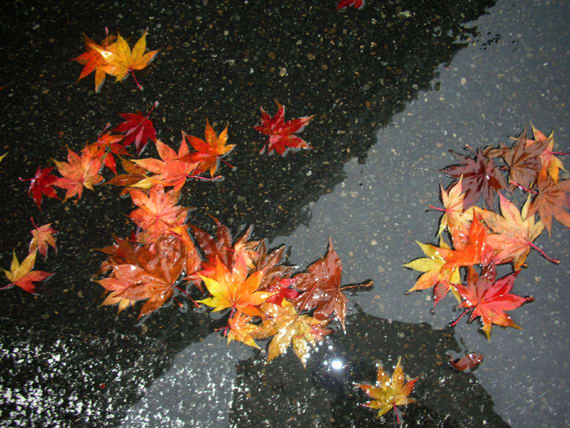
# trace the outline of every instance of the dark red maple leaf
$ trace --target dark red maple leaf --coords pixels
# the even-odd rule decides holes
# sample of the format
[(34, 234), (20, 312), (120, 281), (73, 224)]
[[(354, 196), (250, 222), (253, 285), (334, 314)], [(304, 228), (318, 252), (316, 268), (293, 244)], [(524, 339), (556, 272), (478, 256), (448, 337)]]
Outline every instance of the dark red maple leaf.
[(277, 113), (272, 117), (267, 114), (261, 106), (261, 124), (253, 128), (259, 132), (269, 136), (268, 140), (259, 153), (264, 154), (266, 148), (269, 155), (272, 151), (276, 152), (283, 157), (289, 149), (300, 149), (302, 148), (309, 149), (310, 145), (305, 141), (294, 134), (303, 130), (304, 127), (312, 120), (314, 116), (307, 116), (285, 122), (285, 107), (275, 100), (278, 107)]
[(460, 358), (449, 357), (448, 364), (456, 370), (461, 371), (466, 371), (470, 372), (474, 370), (483, 360), (483, 355), (478, 353), (469, 353)]
[(511, 148), (502, 145), (497, 149), (487, 149), (482, 152), (490, 158), (502, 157), (509, 168), (509, 184), (516, 186), (522, 186), (527, 188), (531, 188), (537, 180), (538, 172), (541, 168), (541, 157), (543, 152), (552, 141), (550, 138), (533, 144), (528, 144), (526, 129), (515, 141)]
[(151, 140), (156, 143), (157, 139), (156, 132), (152, 122), (149, 117), (152, 112), (158, 105), (158, 101), (156, 101), (145, 117), (139, 110), (137, 113), (120, 113), (120, 115), (125, 121), (112, 130), (126, 135), (125, 136), (122, 142), (125, 146), (135, 143), (137, 156), (141, 153), (147, 144), (149, 140)]
[(494, 204), (495, 194), (498, 190), (504, 189), (506, 185), (503, 175), (500, 170), (496, 167), (492, 159), (488, 158), (478, 149), (473, 157), (467, 156), (452, 152), (455, 156), (462, 164), (448, 167), (442, 170), (443, 173), (454, 178), (459, 179), (463, 176), (461, 183), (462, 192), (465, 193), (464, 204), (463, 209), (466, 210), (477, 202), (482, 195), (488, 208), (493, 208)]
[(314, 309), (313, 317), (319, 320), (325, 320), (335, 313), (344, 328), (344, 322), (345, 318), (347, 297), (342, 292), (344, 289), (356, 287), (371, 287), (373, 284), (371, 280), (354, 286), (341, 287), (342, 263), (333, 246), (332, 240), (329, 240), (329, 246), (325, 257), (318, 260), (308, 266), (306, 273), (301, 273), (294, 276), (295, 286), (297, 289), (305, 292), (298, 297), (294, 301), (299, 313), (305, 310), (309, 310)]
[(18, 178), (22, 181), (30, 181), (30, 185), (27, 193), (33, 198), (38, 208), (41, 209), (42, 198), (44, 195), (51, 198), (60, 199), (54, 187), (53, 186), (58, 177), (50, 173), (55, 167), (44, 168), (38, 167), (34, 177), (27, 179)]
[(365, 0), (342, 0), (338, 2), (337, 6), (337, 10), (343, 9), (345, 8), (352, 7), (357, 9), (361, 9), (364, 5), (365, 4)]

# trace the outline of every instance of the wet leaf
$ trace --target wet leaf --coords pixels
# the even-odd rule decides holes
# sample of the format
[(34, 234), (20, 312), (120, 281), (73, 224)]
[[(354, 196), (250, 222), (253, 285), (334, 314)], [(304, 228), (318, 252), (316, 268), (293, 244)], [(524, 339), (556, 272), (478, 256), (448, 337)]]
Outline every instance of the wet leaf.
[(288, 150), (309, 149), (310, 147), (308, 143), (294, 134), (302, 131), (307, 124), (312, 120), (314, 116), (307, 116), (285, 122), (285, 107), (275, 100), (278, 108), (277, 113), (271, 118), (261, 107), (261, 124), (254, 127), (254, 129), (261, 133), (269, 136), (268, 140), (259, 153), (263, 154), (267, 148), (268, 155), (274, 151), (279, 155), (284, 156)]
[(58, 177), (52, 174), (53, 166), (48, 168), (38, 168), (36, 171), (35, 176), (29, 179), (24, 179), (20, 178), (21, 181), (30, 181), (30, 185), (27, 193), (32, 197), (38, 208), (40, 210), (43, 196), (51, 198), (60, 199), (54, 187), (53, 187), (58, 178)]
[(291, 344), (295, 353), (305, 367), (312, 346), (314, 346), (326, 336), (333, 331), (325, 328), (330, 320), (321, 320), (305, 315), (299, 315), (291, 302), (284, 300), (280, 306), (269, 302), (263, 305), (262, 309), (266, 316), (262, 323), (253, 334), (253, 338), (262, 339), (273, 336), (268, 348), (268, 362), (280, 355), (284, 354)]
[(489, 341), (490, 339), (492, 324), (520, 329), (506, 312), (517, 308), (523, 304), (534, 300), (534, 297), (523, 297), (510, 293), (518, 273), (511, 274), (496, 281), (496, 271), (495, 266), (491, 265), (484, 268), (483, 275), (479, 276), (473, 267), (469, 268), (467, 287), (461, 284), (455, 285), (462, 298), (461, 307), (472, 310), (470, 321), (480, 316), (484, 327), (482, 328)]
[[(342, 264), (333, 246), (332, 240), (329, 240), (329, 244), (327, 252), (324, 258), (319, 259), (310, 265), (305, 273), (298, 274), (293, 277), (295, 280), (295, 287), (303, 293), (296, 298), (294, 302), (299, 312), (315, 309), (313, 315), (317, 320), (324, 320), (329, 319), (333, 313), (337, 316), (344, 329), (345, 325), (346, 303), (348, 300), (342, 291), (341, 284), (342, 268)], [(368, 287), (372, 287), (372, 281), (366, 281), (356, 286)]]
[(143, 151), (149, 140), (151, 140), (156, 143), (157, 139), (156, 132), (153, 124), (149, 117), (153, 110), (158, 106), (158, 102), (155, 102), (153, 106), (145, 116), (139, 111), (136, 113), (120, 113), (120, 116), (125, 120), (114, 129), (113, 132), (123, 133), (124, 137), (122, 144), (127, 146), (133, 143), (135, 144), (137, 156)]
[(461, 189), (465, 195), (463, 199), (464, 209), (467, 209), (476, 203), (482, 196), (488, 208), (493, 208), (494, 204), (494, 196), (497, 191), (505, 188), (506, 184), (503, 176), (500, 170), (494, 165), (493, 160), (486, 157), (482, 152), (478, 150), (473, 157), (465, 156), (455, 153), (455, 157), (463, 164), (445, 168), (442, 172), (451, 177), (460, 179), (463, 175)]
[(529, 215), (533, 215), (538, 211), (542, 222), (547, 230), (549, 235), (551, 235), (552, 219), (553, 217), (566, 227), (570, 229), (570, 180), (560, 181), (556, 183), (547, 175), (545, 170), (542, 170), (539, 175), (538, 182), (538, 194), (533, 200), (529, 209)]
[(530, 196), (524, 205), (521, 213), (515, 205), (499, 193), (500, 201), (501, 215), (491, 211), (482, 210), (481, 215), (486, 225), (494, 232), (487, 236), (486, 241), (496, 252), (495, 259), (496, 264), (508, 263), (512, 262), (514, 266), (515, 271), (518, 271), (525, 262), (527, 256), (533, 244), (532, 243), (540, 234), (544, 227), (540, 221), (535, 223), (534, 219), (534, 215), (528, 215), (528, 209), (530, 202)]
[(53, 185), (67, 190), (66, 191), (64, 202), (70, 198), (76, 196), (75, 204), (81, 199), (84, 187), (93, 191), (93, 186), (98, 184), (103, 181), (103, 177), (99, 174), (102, 164), (100, 159), (91, 157), (89, 153), (83, 152), (80, 156), (72, 150), (68, 148), (68, 162), (54, 161), (58, 170), (62, 177), (57, 179)]
[(205, 140), (183, 133), (183, 139), (186, 138), (196, 152), (191, 154), (190, 161), (197, 163), (196, 174), (201, 174), (202, 172), (209, 171), (211, 177), (214, 177), (218, 167), (219, 160), (233, 150), (235, 145), (227, 145), (228, 133), (227, 135), (228, 125), (218, 136), (207, 119), (205, 131)]
[(13, 257), (10, 270), (3, 269), (6, 277), (11, 283), (1, 288), (2, 289), (12, 288), (10, 286), (17, 286), (29, 293), (34, 293), (36, 285), (35, 283), (46, 279), (53, 275), (52, 273), (41, 271), (34, 271), (32, 270), (35, 264), (37, 251), (30, 252), (20, 265), (14, 250), (13, 252)]
[[(47, 256), (48, 248), (49, 245), (57, 251), (56, 242), (56, 238), (52, 235), (56, 233), (55, 229), (51, 227), (51, 223), (49, 223), (38, 227), (34, 223), (34, 230), (30, 231), (33, 237), (29, 245), (29, 253), (35, 252), (37, 249), (44, 258), (48, 257)], [(33, 224), (33, 218), (32, 221)]]
[(469, 372), (474, 370), (483, 360), (483, 355), (476, 353), (469, 353), (460, 358), (450, 358), (448, 361), (449, 365), (458, 371), (467, 371)]
[(418, 378), (411, 380), (405, 379), (400, 356), (393, 373), (392, 378), (385, 372), (381, 365), (378, 365), (377, 379), (375, 385), (365, 384), (356, 384), (356, 386), (368, 394), (372, 400), (368, 401), (364, 406), (378, 410), (377, 416), (378, 418), (399, 406), (415, 403), (415, 399), (409, 397)]

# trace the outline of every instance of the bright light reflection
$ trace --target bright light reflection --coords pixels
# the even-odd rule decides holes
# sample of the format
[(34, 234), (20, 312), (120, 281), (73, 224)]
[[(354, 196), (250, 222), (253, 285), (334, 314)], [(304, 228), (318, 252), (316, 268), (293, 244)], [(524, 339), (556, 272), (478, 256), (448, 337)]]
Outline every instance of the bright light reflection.
[(331, 361), (331, 368), (335, 370), (341, 370), (344, 366), (343, 361), (339, 359), (335, 359)]

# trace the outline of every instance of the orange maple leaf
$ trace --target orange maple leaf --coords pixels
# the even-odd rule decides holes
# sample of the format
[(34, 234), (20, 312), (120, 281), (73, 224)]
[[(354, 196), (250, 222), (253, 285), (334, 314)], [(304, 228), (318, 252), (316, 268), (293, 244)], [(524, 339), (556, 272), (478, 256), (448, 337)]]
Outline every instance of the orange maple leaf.
[(28, 293), (34, 293), (36, 285), (35, 282), (43, 281), (54, 274), (43, 271), (32, 271), (35, 264), (37, 252), (35, 251), (28, 254), (28, 255), (20, 265), (14, 250), (13, 252), (13, 257), (10, 270), (3, 269), (6, 277), (11, 283), (1, 288), (2, 289), (10, 288), (15, 285), (21, 288)]
[(364, 384), (355, 384), (373, 399), (364, 404), (364, 406), (375, 409), (379, 409), (377, 416), (378, 418), (390, 411), (393, 407), (396, 412), (397, 406), (403, 406), (408, 404), (415, 403), (415, 399), (409, 398), (417, 379), (408, 380), (404, 384), (405, 378), (401, 364), (401, 356), (399, 358), (391, 378), (383, 369), (381, 365), (378, 365), (376, 385)]
[(95, 71), (95, 92), (99, 92), (106, 78), (106, 74), (113, 71), (113, 67), (107, 63), (107, 62), (101, 54), (100, 51), (104, 50), (115, 41), (116, 36), (112, 35), (108, 35), (99, 45), (92, 40), (88, 36), (84, 34), (86, 52), (85, 52), (72, 60), (78, 62), (84, 66), (78, 79), (78, 81)]
[(99, 173), (101, 166), (101, 160), (93, 157), (87, 152), (83, 152), (80, 156), (72, 150), (68, 148), (67, 162), (53, 160), (57, 168), (62, 177), (57, 179), (53, 185), (67, 190), (63, 203), (73, 196), (77, 196), (76, 203), (81, 199), (84, 187), (93, 191), (93, 186), (98, 184), (104, 179)]
[(170, 147), (158, 139), (155, 144), (159, 155), (162, 160), (151, 158), (134, 160), (135, 164), (154, 174), (147, 179), (153, 184), (160, 184), (166, 187), (173, 186), (175, 192), (182, 188), (190, 174), (196, 169), (198, 163), (190, 160), (189, 155), (190, 153), (183, 135), (183, 138), (177, 153)]
[(135, 245), (126, 240), (119, 240), (118, 245), (100, 250), (110, 255), (109, 259), (102, 265), (102, 270), (111, 271), (109, 277), (96, 281), (109, 292), (102, 305), (111, 305), (118, 304), (119, 313), (126, 308), (141, 300), (147, 300), (139, 312), (139, 318), (149, 314), (159, 308), (173, 296), (173, 289), (185, 266), (185, 255), (180, 241), (175, 235), (164, 235), (150, 245), (139, 246)]
[(195, 173), (197, 175), (209, 170), (211, 176), (213, 178), (218, 167), (219, 161), (222, 157), (228, 154), (236, 145), (227, 145), (228, 133), (227, 135), (228, 125), (218, 136), (207, 119), (205, 131), (205, 141), (193, 136), (183, 133), (183, 138), (185, 137), (191, 145), (197, 152), (191, 154), (191, 160), (198, 163)]
[(138, 208), (131, 212), (129, 216), (136, 224), (145, 231), (138, 235), (142, 243), (148, 240), (153, 241), (172, 228), (182, 225), (186, 221), (187, 213), (187, 208), (176, 205), (179, 198), (179, 193), (173, 191), (165, 192), (163, 185), (156, 185), (150, 189), (148, 195), (137, 189), (130, 190), (130, 195), (133, 202)]
[(32, 223), (34, 226), (34, 230), (30, 231), (33, 237), (29, 245), (29, 254), (37, 250), (38, 250), (43, 257), (47, 257), (48, 245), (52, 247), (57, 251), (56, 243), (56, 239), (53, 235), (57, 231), (51, 227), (51, 223), (46, 224), (41, 226), (36, 226), (32, 218)]
[(239, 311), (251, 316), (264, 317), (264, 314), (257, 307), (267, 300), (273, 293), (265, 291), (258, 291), (259, 286), (262, 278), (262, 271), (255, 272), (248, 276), (248, 270), (245, 258), (241, 257), (235, 263), (231, 271), (217, 258), (216, 271), (214, 275), (210, 277), (200, 275), (212, 297), (197, 301), (214, 308), (214, 311), (220, 311), (228, 308), (232, 308), (232, 312)]

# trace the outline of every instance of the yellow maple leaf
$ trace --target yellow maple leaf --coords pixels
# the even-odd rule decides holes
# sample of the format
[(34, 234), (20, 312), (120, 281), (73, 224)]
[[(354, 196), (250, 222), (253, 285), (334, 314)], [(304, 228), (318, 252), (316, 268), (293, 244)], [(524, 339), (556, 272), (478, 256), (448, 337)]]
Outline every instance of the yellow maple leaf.
[(333, 331), (325, 328), (330, 320), (318, 320), (307, 315), (299, 315), (296, 310), (293, 304), (284, 298), (281, 305), (270, 303), (265, 304), (262, 308), (266, 316), (262, 323), (253, 334), (253, 338), (262, 339), (273, 336), (268, 349), (268, 362), (274, 358), (285, 353), (291, 344), (295, 353), (304, 367), (309, 356), (311, 346), (315, 346), (325, 336)]
[(124, 38), (118, 33), (117, 40), (106, 48), (102, 48), (93, 44), (93, 49), (97, 50), (110, 67), (107, 71), (108, 74), (115, 76), (116, 81), (123, 80), (130, 73), (133, 77), (138, 88), (142, 90), (142, 87), (136, 78), (134, 71), (144, 69), (154, 58), (158, 52), (158, 50), (149, 51), (145, 53), (146, 47), (146, 31), (136, 43), (132, 50)]
[(380, 417), (398, 406), (403, 406), (408, 404), (415, 403), (415, 399), (408, 398), (414, 387), (417, 378), (411, 380), (405, 379), (401, 362), (400, 356), (393, 373), (392, 378), (384, 371), (381, 365), (378, 366), (376, 385), (362, 384), (356, 384), (356, 386), (368, 394), (372, 400), (364, 404), (364, 406), (379, 410), (377, 416)]

